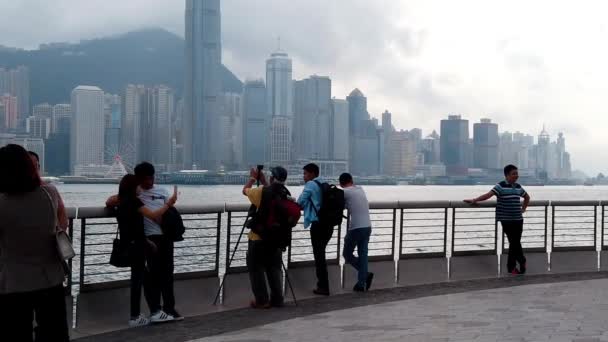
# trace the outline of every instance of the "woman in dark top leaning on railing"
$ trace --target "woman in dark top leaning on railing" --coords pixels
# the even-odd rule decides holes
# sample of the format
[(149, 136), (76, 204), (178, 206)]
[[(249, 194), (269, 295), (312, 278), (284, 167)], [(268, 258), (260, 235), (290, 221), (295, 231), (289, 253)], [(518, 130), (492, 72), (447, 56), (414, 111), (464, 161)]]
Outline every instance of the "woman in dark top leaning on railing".
[[(0, 149), (0, 333), (5, 341), (34, 341), (45, 341), (60, 342), (69, 341), (66, 307), (63, 283), (65, 275), (62, 260), (58, 252), (56, 236), (57, 230), (66, 227), (59, 227), (56, 209), (58, 205), (58, 192), (52, 185), (42, 184), (38, 172), (27, 151), (18, 145), (8, 145)], [(33, 324), (34, 316), (36, 321), (36, 328), (34, 333)]]
[[(149, 295), (153, 288), (150, 285), (151, 278), (146, 266), (146, 254), (152, 253), (156, 253), (156, 245), (145, 237), (144, 230), (144, 216), (152, 220), (160, 222), (164, 213), (175, 204), (177, 198), (176, 194), (169, 198), (166, 205), (157, 210), (151, 210), (145, 207), (143, 202), (138, 197), (138, 180), (135, 175), (129, 174), (123, 177), (120, 183), (119, 187), (117, 211), (117, 218), (121, 241), (124, 243), (129, 243), (130, 248), (131, 266), (131, 317), (129, 321), (129, 326), (134, 327), (150, 324), (150, 319), (141, 314), (140, 307), (141, 290), (144, 289), (144, 296), (150, 307)], [(106, 204), (110, 206), (111, 202)]]

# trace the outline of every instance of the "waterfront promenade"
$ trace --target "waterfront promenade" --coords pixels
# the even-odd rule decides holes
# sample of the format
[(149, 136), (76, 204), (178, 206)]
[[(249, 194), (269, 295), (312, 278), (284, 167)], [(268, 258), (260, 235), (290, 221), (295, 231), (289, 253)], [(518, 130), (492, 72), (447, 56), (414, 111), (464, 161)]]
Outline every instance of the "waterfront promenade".
[[(371, 259), (370, 269), (377, 274), (372, 291), (363, 295), (350, 293), (355, 276), (339, 255), (345, 227), (338, 229), (328, 249), (332, 297), (313, 297), (314, 272), (307, 233), (300, 227), (296, 227), (293, 246), (283, 255), (300, 305), (295, 308), (291, 302), (284, 309), (259, 311), (244, 309), (251, 297), (244, 261), (245, 244), (239, 244), (236, 261), (228, 268), (226, 260), (236, 246), (247, 206), (225, 205), (180, 207), (188, 226), (187, 238), (176, 253), (178, 268), (176, 287), (177, 307), (186, 318), (184, 322), (126, 330), (129, 296), (124, 269), (115, 269), (106, 265), (116, 228), (112, 215), (101, 208), (70, 209), (71, 224), (78, 254), (73, 263), (73, 281), (70, 285), (74, 309), (72, 336), (83, 341), (195, 341), (202, 338), (217, 341), (311, 341), (307, 331), (318, 335), (313, 340), (369, 340), (369, 334), (383, 338), (375, 340), (445, 340), (491, 340), (505, 329), (522, 334), (530, 326), (509, 323), (512, 317), (539, 314), (543, 305), (549, 311), (561, 308), (558, 303), (579, 300), (559, 297), (551, 290), (564, 284), (568, 290), (560, 291), (565, 295), (582, 295), (581, 303), (597, 300), (601, 305), (608, 269), (605, 233), (606, 219), (604, 201), (533, 201), (527, 216), (523, 242), (528, 258), (528, 275), (519, 277), (508, 276), (504, 267), (506, 242), (494, 218), (492, 203), (471, 207), (460, 202), (435, 201), (431, 202), (371, 202), (374, 235), (370, 243)], [(562, 317), (566, 322), (602, 314), (602, 305), (583, 311), (584, 307), (572, 306)], [(229, 275), (220, 305), (211, 305), (221, 277), (227, 271)], [(556, 329), (554, 333), (575, 338), (603, 338), (588, 332), (586, 324), (579, 334)], [(540, 320), (537, 327), (548, 327), (555, 323)], [(531, 306), (536, 295), (547, 302)], [(476, 323), (482, 318), (490, 318), (495, 324)], [(490, 332), (472, 338), (473, 331)], [(451, 335), (461, 331), (463, 339), (456, 339)], [(484, 294), (486, 290), (497, 291), (491, 296)], [(592, 320), (594, 326), (601, 326), (602, 321)], [(374, 326), (389, 327), (376, 332)], [(497, 297), (484, 304), (483, 298)]]
[(291, 305), (281, 309), (269, 310), (238, 309), (188, 318), (184, 322), (107, 333), (77, 340), (84, 342), (111, 341), (201, 341), (263, 342), (271, 341), (519, 341), (608, 341), (608, 272), (593, 272), (501, 278), (421, 285), (377, 290), (364, 294), (341, 294), (326, 298), (316, 298), (301, 301), (298, 307)]

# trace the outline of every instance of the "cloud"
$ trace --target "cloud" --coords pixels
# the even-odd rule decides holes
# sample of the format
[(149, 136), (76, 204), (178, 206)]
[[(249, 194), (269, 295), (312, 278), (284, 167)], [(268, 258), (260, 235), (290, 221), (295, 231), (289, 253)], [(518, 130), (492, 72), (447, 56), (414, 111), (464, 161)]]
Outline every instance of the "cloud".
[[(608, 78), (608, 36), (604, 16), (608, 9), (608, 3), (589, 0), (574, 3), (545, 0), (534, 1), (514, 0), (508, 4), (476, 0), (449, 1), (437, 0), (331, 0), (222, 0), (223, 60), (240, 78), (264, 78), (265, 58), (277, 48), (277, 38), (281, 37), (281, 46), (293, 59), (295, 77), (299, 79), (314, 74), (332, 77), (334, 97), (344, 97), (356, 86), (367, 95), (371, 114), (377, 116), (386, 109), (392, 112), (396, 127), (406, 129), (420, 127), (427, 133), (439, 127), (439, 120), (451, 113), (459, 113), (473, 122), (488, 116), (499, 124), (500, 130), (519, 131), (537, 135), (545, 122), (554, 136), (561, 130), (565, 133), (575, 167), (594, 173), (608, 170), (608, 159), (597, 160), (593, 151), (608, 144), (604, 129), (608, 124), (608, 117), (605, 112), (606, 82)], [(21, 0), (0, 2), (2, 44), (30, 48), (49, 41), (75, 41), (119, 33), (144, 27), (161, 26), (183, 36), (184, 0), (57, 0), (51, 1)]]

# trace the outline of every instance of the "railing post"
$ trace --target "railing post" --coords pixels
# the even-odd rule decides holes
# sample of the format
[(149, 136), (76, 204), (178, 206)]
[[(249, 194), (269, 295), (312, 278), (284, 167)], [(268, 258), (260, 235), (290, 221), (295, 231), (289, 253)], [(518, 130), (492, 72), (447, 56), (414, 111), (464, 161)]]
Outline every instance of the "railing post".
[(222, 279), (226, 279), (228, 278), (224, 276), (229, 273), (230, 251), (231, 232), (232, 220), (232, 212), (227, 210), (227, 220), (226, 225), (227, 227), (226, 238), (225, 259), (223, 273), (218, 272), (219, 281), (221, 288), (219, 298), (219, 303), (223, 305), (224, 303), (224, 299), (226, 291), (225, 289), (226, 287), (225, 280), (223, 283)]
[(394, 281), (396, 285), (399, 280), (399, 263), (401, 251), (400, 245), (402, 236), (401, 234), (403, 225), (403, 209), (401, 209), (401, 213), (398, 219), (401, 221), (400, 230), (399, 229), (400, 234), (397, 236), (397, 208), (393, 208), (393, 224), (392, 235), (393, 241), (392, 248), (392, 252), (394, 264)]
[(495, 249), (497, 257), (497, 276), (500, 277), (502, 273), (502, 265), (501, 258), (503, 251), (504, 243), (503, 239), (504, 237), (502, 226), (502, 224), (499, 225), (499, 223), (495, 218), (495, 235), (496, 233)]
[(216, 241), (216, 260), (215, 270), (219, 277), (220, 259), (220, 251), (221, 229), (221, 225), (222, 219), (221, 221), (222, 213), (218, 211), (217, 216), (217, 220)]
[[(67, 288), (68, 286), (70, 296), (74, 295), (73, 294), (73, 278), (72, 280), (73, 274), (73, 259), (69, 259), (68, 264), (69, 268), (69, 272), (67, 282)], [(71, 218), (69, 219), (68, 228), (69, 232), (68, 233), (71, 241), (74, 241), (74, 226), (73, 221), (75, 220)]]
[[(448, 252), (447, 263), (447, 272), (448, 280), (451, 279), (452, 272), (451, 263), (451, 259), (454, 253), (455, 247), (456, 213), (456, 208), (451, 208), (452, 210), (451, 225), (448, 231), (449, 231), (451, 235), (448, 241), (450, 241), (450, 245), (448, 249), (447, 247)], [(446, 230), (447, 228), (447, 216), (446, 218)]]
[(80, 242), (80, 263), (79, 286), (79, 292), (81, 292), (85, 281), (85, 266), (86, 250), (85, 245), (86, 247), (86, 219), (81, 217)]
[[(338, 246), (338, 256), (337, 254), (339, 268), (340, 272), (340, 285), (343, 290), (345, 287), (345, 261), (341, 255), (339, 245)], [(347, 231), (348, 233), (348, 228), (350, 224), (350, 213), (347, 209), (346, 222)], [(340, 233), (342, 224), (341, 226), (338, 226), (338, 237), (339, 241), (340, 239), (341, 234)]]
[(598, 236), (602, 236), (598, 234), (598, 230), (600, 226), (597, 221), (598, 217), (598, 208), (599, 202), (598, 205), (594, 205), (594, 244), (597, 255), (597, 270), (599, 271), (601, 267), (601, 243), (602, 242), (598, 243)]
[(548, 272), (551, 272), (552, 266), (551, 254), (554, 247), (555, 241), (555, 206), (551, 204), (551, 242), (548, 249)]

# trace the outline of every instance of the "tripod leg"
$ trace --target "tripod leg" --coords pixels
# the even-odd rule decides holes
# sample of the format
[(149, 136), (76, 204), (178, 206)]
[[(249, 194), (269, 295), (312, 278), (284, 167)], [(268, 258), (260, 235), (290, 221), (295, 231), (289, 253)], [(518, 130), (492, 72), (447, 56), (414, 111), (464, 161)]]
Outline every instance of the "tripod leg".
[(295, 306), (298, 306), (297, 301), (297, 299), (291, 283), (288, 273), (287, 269), (284, 263), (282, 261), (282, 266), (285, 273), (285, 278), (288, 285), (292, 294)]
[[(213, 304), (216, 305), (219, 298), (220, 294), (224, 287), (225, 280), (228, 273), (229, 268), (232, 263), (239, 246), (241, 240), (244, 233), (245, 228), (248, 218), (248, 216), (245, 220), (238, 238), (234, 249), (228, 263), (226, 267), (226, 271), (223, 276), (219, 287), (214, 300)], [(229, 240), (228, 238), (227, 241)]]

